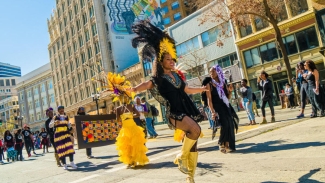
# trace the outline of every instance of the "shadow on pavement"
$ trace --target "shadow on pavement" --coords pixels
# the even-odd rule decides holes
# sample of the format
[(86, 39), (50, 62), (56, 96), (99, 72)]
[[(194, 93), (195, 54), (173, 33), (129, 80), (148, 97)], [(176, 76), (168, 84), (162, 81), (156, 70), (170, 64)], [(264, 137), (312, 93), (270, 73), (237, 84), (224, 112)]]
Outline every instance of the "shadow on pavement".
[[(173, 146), (165, 146), (153, 148), (149, 148), (150, 151), (152, 151), (152, 152), (147, 153), (147, 156), (158, 154), (158, 153), (163, 152), (167, 150), (168, 150), (182, 146), (180, 145), (175, 145)], [(158, 150), (154, 151), (151, 150), (154, 150), (156, 149)]]
[(176, 168), (177, 170), (177, 165), (175, 165), (172, 161), (168, 161), (168, 162), (150, 163), (149, 161), (149, 164), (144, 165), (146, 166), (138, 166), (132, 169), (137, 170), (137, 169), (140, 170), (155, 169), (161, 169), (162, 167), (165, 168)]
[(210, 173), (216, 173), (220, 171), (221, 170), (220, 168), (222, 167), (222, 163), (206, 163), (198, 162), (197, 167), (201, 169), (199, 174), (202, 175), (203, 175), (209, 172)]
[(118, 157), (118, 155), (112, 155), (110, 156), (96, 156), (93, 158), (91, 159), (109, 159)]
[(259, 143), (255, 143), (257, 144), (251, 143), (245, 144), (245, 143), (237, 145), (237, 149), (236, 153), (248, 154), (249, 153), (261, 153), (279, 151), (284, 150), (297, 149), (301, 149), (305, 148), (310, 147), (324, 146), (325, 144), (324, 142), (308, 142), (289, 144), (281, 144), (286, 141), (268, 141), (270, 142)]
[(306, 174), (299, 178), (299, 182), (310, 183), (321, 183), (320, 181), (309, 179), (312, 175), (320, 171), (321, 169), (322, 168), (317, 168), (319, 169), (310, 170), (310, 172)]
[(105, 163), (97, 165), (92, 163), (93, 162), (85, 162), (77, 163), (78, 169), (74, 170), (68, 169), (72, 171), (87, 172), (91, 172), (103, 169), (109, 169), (113, 168), (112, 165), (120, 164), (120, 163), (117, 159), (116, 161)]

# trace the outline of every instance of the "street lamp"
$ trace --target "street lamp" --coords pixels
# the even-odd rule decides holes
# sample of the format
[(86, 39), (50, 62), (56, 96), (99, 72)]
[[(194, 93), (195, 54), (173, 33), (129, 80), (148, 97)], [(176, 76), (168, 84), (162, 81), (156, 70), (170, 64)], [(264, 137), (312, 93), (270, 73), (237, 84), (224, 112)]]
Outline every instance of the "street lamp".
[(100, 100), (100, 94), (96, 93), (94, 93), (96, 94), (92, 93), (91, 97), (94, 99), (92, 100), (96, 102), (97, 114), (98, 115), (99, 115), (98, 104), (98, 100)]
[(18, 125), (20, 120), (21, 129), (23, 126), (23, 122), (22, 122), (24, 118), (24, 116), (19, 116), (21, 117), (17, 117), (18, 121)]

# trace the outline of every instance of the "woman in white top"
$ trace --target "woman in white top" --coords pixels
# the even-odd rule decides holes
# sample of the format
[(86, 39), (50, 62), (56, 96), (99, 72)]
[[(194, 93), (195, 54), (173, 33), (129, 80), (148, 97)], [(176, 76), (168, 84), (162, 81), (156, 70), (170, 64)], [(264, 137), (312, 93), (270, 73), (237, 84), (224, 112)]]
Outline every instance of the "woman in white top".
[(146, 126), (145, 115), (147, 112), (147, 110), (144, 105), (141, 104), (141, 102), (140, 97), (136, 96), (138, 97), (135, 97), (134, 101), (134, 105), (135, 109), (139, 112), (140, 116), (138, 118), (134, 118), (134, 120), (138, 126), (142, 127), (144, 130), (145, 138), (147, 138), (147, 130)]

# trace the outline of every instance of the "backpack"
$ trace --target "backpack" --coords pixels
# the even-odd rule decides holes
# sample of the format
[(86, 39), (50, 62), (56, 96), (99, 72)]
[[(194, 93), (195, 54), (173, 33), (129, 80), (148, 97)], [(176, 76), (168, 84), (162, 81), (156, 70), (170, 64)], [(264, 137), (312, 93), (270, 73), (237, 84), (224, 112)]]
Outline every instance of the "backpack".
[(256, 96), (253, 92), (252, 94), (252, 97), (253, 101), (256, 101)]
[(155, 116), (159, 116), (159, 112), (157, 108), (155, 106), (151, 105), (150, 106), (150, 110), (152, 114), (152, 116), (157, 117)]

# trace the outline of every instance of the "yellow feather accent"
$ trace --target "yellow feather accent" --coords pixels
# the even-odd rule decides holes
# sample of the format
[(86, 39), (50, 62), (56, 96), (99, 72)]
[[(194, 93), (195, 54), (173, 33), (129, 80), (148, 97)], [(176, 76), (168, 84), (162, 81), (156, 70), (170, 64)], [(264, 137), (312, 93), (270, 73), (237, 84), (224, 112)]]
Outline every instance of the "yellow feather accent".
[(161, 58), (164, 53), (169, 53), (173, 59), (177, 60), (177, 56), (176, 52), (175, 45), (166, 38), (165, 38), (161, 41), (160, 42), (160, 46), (159, 59)]

